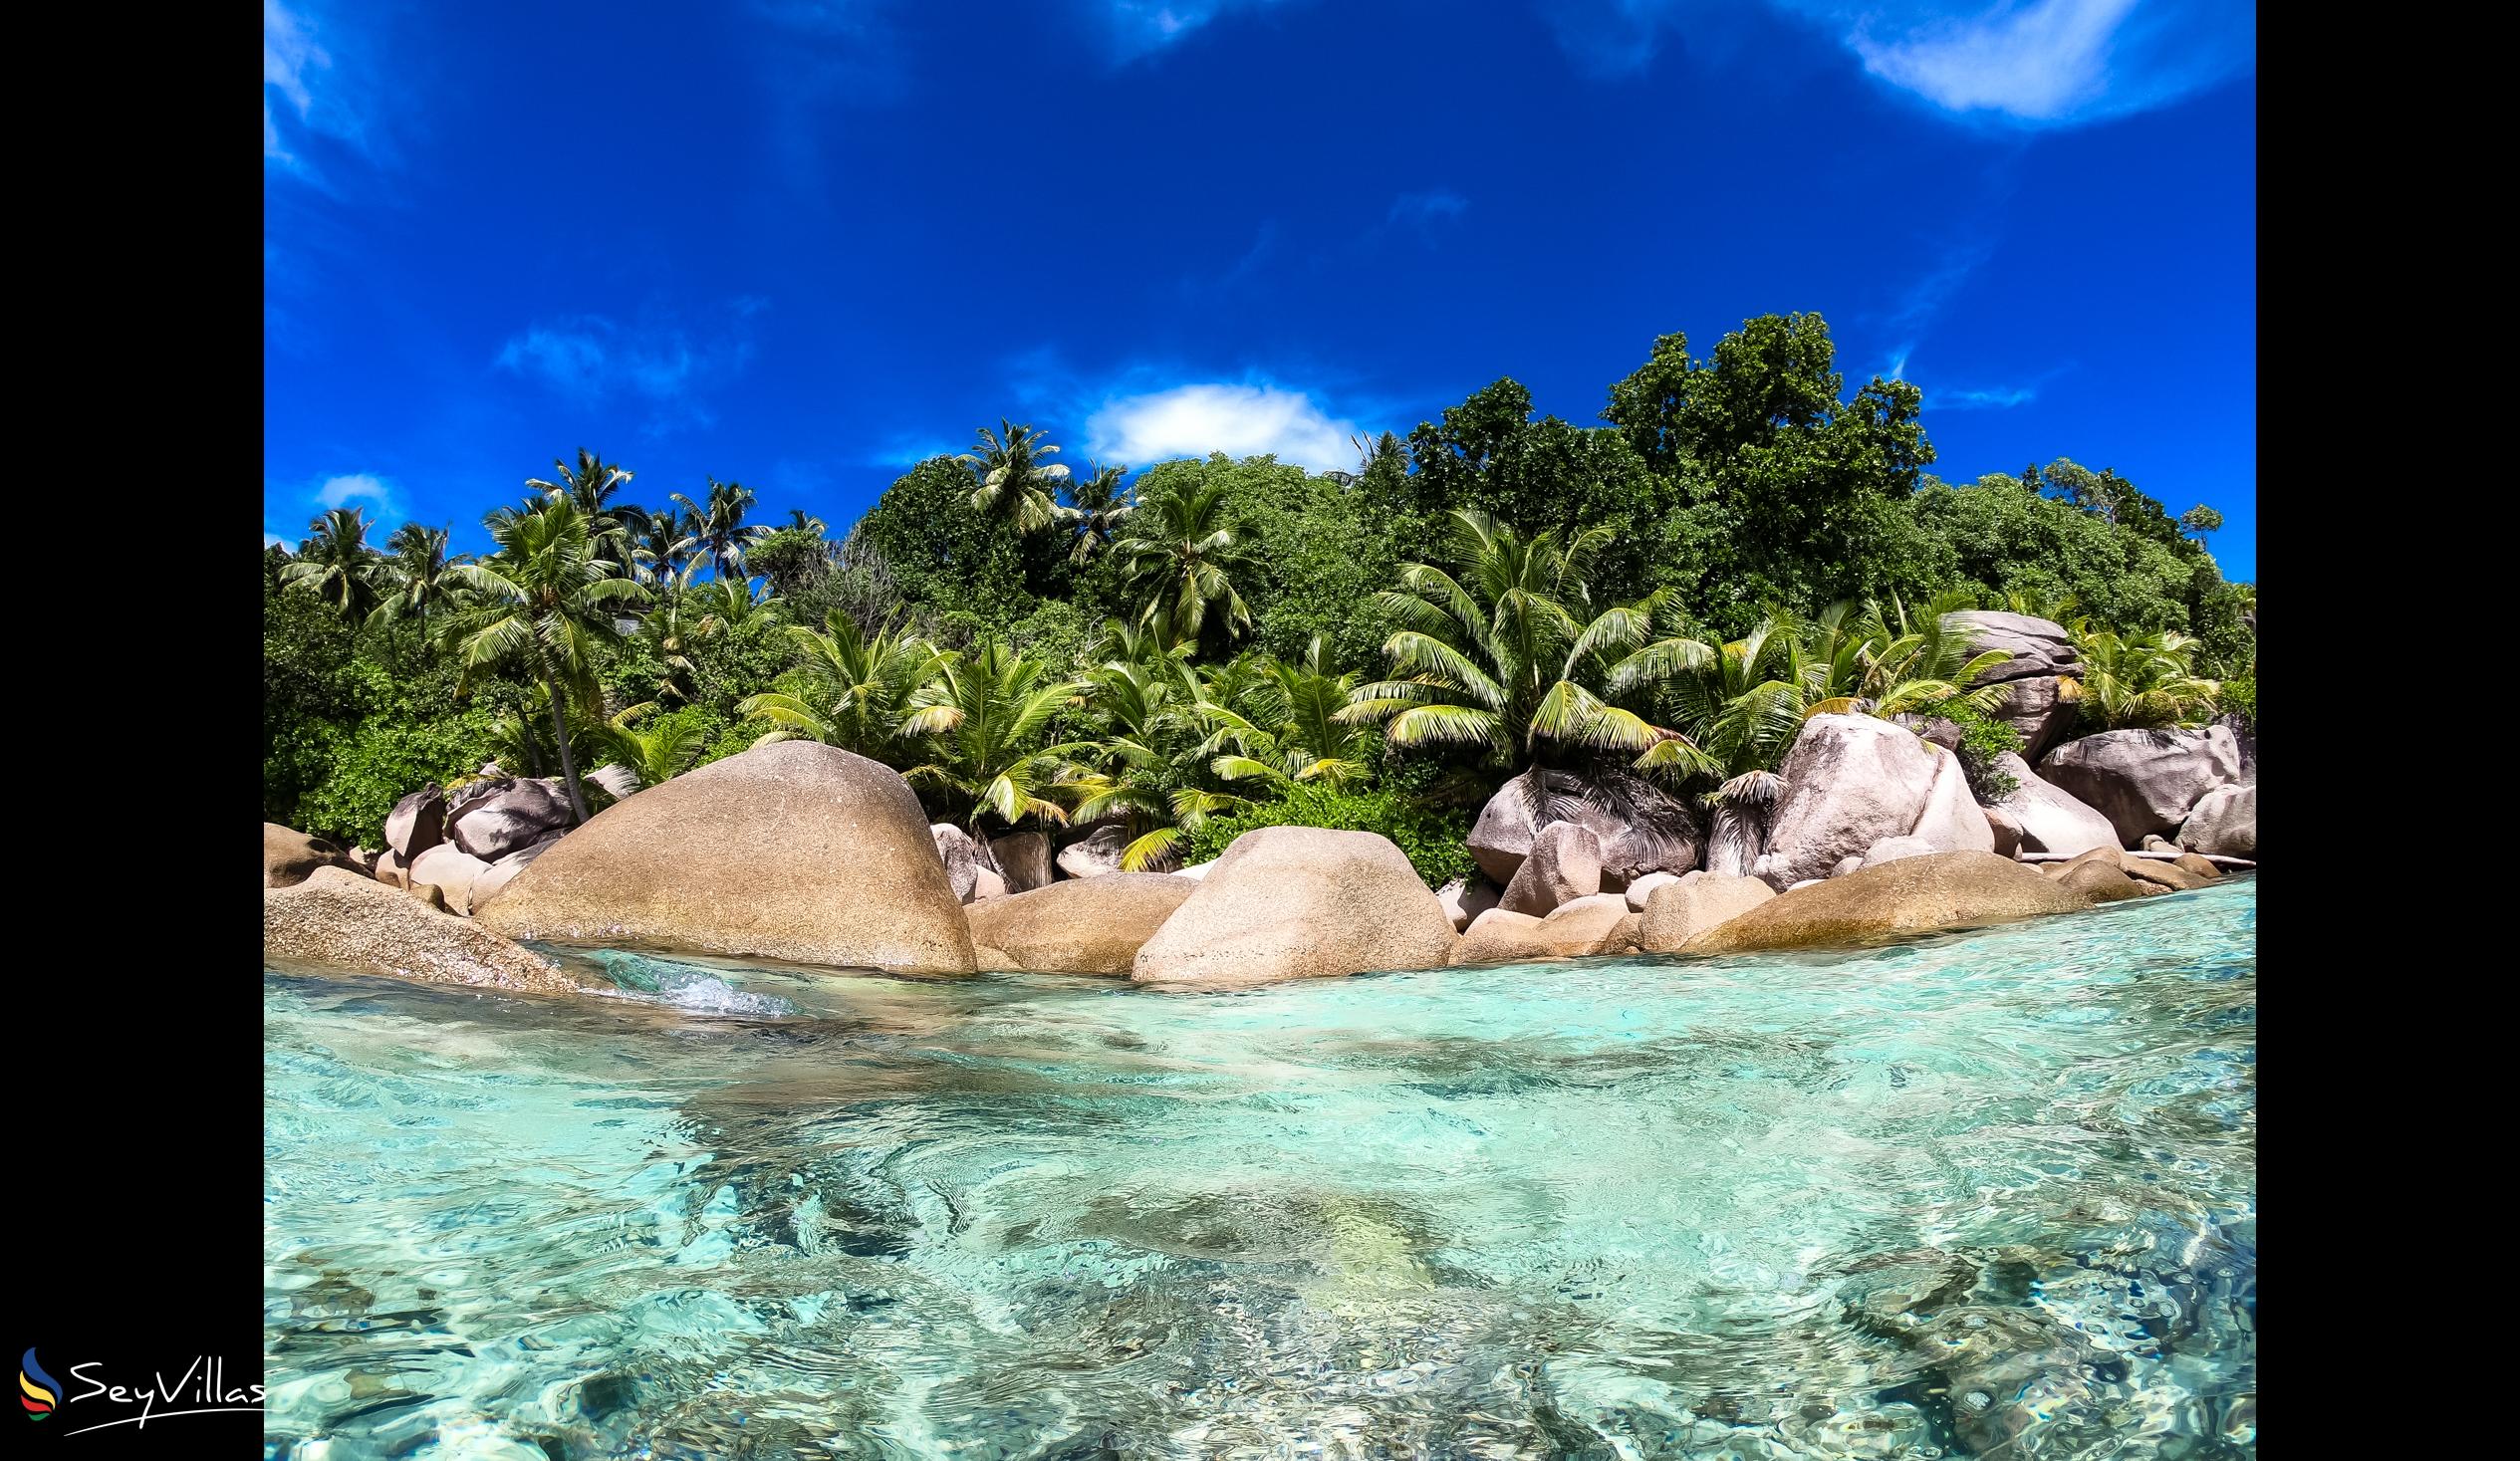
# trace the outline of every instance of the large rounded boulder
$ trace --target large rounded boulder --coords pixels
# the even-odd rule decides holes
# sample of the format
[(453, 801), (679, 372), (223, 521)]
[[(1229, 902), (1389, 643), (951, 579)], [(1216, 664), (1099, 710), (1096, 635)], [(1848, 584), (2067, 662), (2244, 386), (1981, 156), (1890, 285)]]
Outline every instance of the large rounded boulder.
[(2178, 845), (2189, 852), (2252, 858), (2256, 858), (2255, 822), (2256, 785), (2252, 781), (2211, 791), (2189, 812), (2177, 835)]
[(443, 841), (448, 798), (440, 786), (432, 781), (421, 789), (400, 799), (387, 815), (383, 827), (387, 851), (397, 855), (400, 865), (407, 866), (414, 857)]
[(343, 851), (331, 842), (300, 833), (284, 826), (266, 822), (265, 827), (265, 889), (294, 886), (304, 881), (319, 868), (329, 866), (357, 870)]
[(1863, 944), (1911, 935), (1988, 925), (2083, 908), (2086, 900), (2025, 864), (1986, 852), (1962, 850), (1901, 858), (1788, 891), (1692, 936), (1678, 951), (1688, 954)]
[(2110, 820), (2039, 776), (2020, 756), (2008, 752), (1998, 756), (1993, 765), (1998, 774), (2011, 777), (2016, 786), (1987, 813), (1991, 824), (1999, 812), (2010, 820), (2021, 851), (2076, 854), (2101, 847), (2119, 847), (2118, 835)]
[(2199, 730), (2135, 729), (2097, 733), (2066, 744), (2039, 763), (2038, 774), (2049, 783), (2109, 819), (2122, 847), (2138, 847), (2145, 836), (2170, 836), (2208, 793), (2240, 780), (2238, 744), (2229, 727), (2217, 725)]
[(1442, 906), (1395, 845), (1376, 834), (1294, 827), (1259, 828), (1238, 837), (1185, 900), (1136, 954), (1132, 977), (1140, 984), (1181, 989), (1234, 989), (1283, 980), (1444, 966), (1456, 935)]
[(656, 948), (923, 974), (974, 973), (973, 940), (917, 799), (900, 775), (865, 757), (814, 742), (789, 741), (760, 746), (679, 776), (611, 807), (537, 855), (480, 914), (483, 923), (512, 937), (649, 945)]
[(428, 982), (541, 993), (573, 993), (581, 988), (555, 962), (473, 922), (431, 908), (418, 898), (343, 868), (319, 872), (300, 884), (265, 891), (264, 946), (266, 961), (423, 980)]
[(556, 779), (512, 779), (479, 791), (467, 787), (465, 799), (451, 809), (446, 824), (448, 840), (460, 851), (488, 863), (571, 828), (574, 813), (568, 797)]
[(972, 904), (966, 911), (974, 943), (998, 949), (1018, 969), (1035, 972), (1129, 976), (1138, 951), (1197, 888), (1199, 881), (1165, 874), (1114, 873), (1062, 880), (1045, 887)]
[[(1861, 714), (1822, 714), (1807, 719), (1779, 771), (1785, 785), (1770, 821), (1767, 851), (1753, 866), (1753, 873), (1779, 889), (1804, 880), (1827, 877), (1844, 858), (1865, 852), (1880, 841), (1914, 833), (1932, 801), (1942, 763), (1957, 760), (1891, 722)], [(1990, 852), (1993, 837), (1978, 820)]]
[(1649, 897), (1638, 930), (1638, 944), (1648, 953), (1674, 952), (1698, 934), (1760, 906), (1780, 895), (1763, 881), (1753, 877), (1705, 873), (1657, 888)]

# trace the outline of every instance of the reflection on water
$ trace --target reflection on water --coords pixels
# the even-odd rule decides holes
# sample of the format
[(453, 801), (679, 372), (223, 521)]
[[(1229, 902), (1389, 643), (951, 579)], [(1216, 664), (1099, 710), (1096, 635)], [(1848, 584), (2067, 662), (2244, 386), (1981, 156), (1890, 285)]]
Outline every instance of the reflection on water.
[(924, 983), (622, 954), (587, 956), (623, 995), (567, 1004), (365, 980), (266, 980), (269, 1454), (297, 1458), (787, 1457), (2237, 1457), (2254, 1455), (2254, 882), (2239, 880), (2010, 928), (1861, 953), (1552, 964), (1311, 981), (1228, 996), (1159, 995), (1096, 980), (1016, 976)]

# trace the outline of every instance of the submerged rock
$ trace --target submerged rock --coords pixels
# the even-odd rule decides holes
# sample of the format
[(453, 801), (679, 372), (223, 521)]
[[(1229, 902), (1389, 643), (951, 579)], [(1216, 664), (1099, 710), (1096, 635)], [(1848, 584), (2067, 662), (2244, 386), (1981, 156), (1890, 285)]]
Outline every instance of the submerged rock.
[(1902, 858), (1782, 894), (1690, 938), (1678, 952), (1701, 953), (1861, 944), (1898, 936), (1972, 927), (2079, 909), (2085, 899), (2018, 862), (1986, 852), (1965, 850)]
[(475, 923), (431, 908), (419, 899), (342, 868), (319, 873), (301, 884), (265, 891), (264, 948), (266, 959), (450, 984), (542, 993), (575, 993), (582, 988), (553, 961)]
[(1445, 912), (1398, 849), (1386, 839), (1370, 833), (1281, 827), (1256, 829), (1237, 838), (1191, 894), (1138, 952), (1131, 976), (1138, 983), (1186, 989), (1232, 989), (1293, 978), (1334, 976), (1374, 970), (1426, 968), (1443, 965), (1456, 936)]
[(1138, 950), (1201, 884), (1168, 874), (1113, 873), (1059, 881), (1050, 886), (974, 904), (966, 911), (974, 943), (988, 945), (1015, 962), (1008, 966), (1026, 971), (1129, 976)]
[(606, 810), (539, 855), (481, 913), (487, 925), (515, 937), (646, 944), (662, 949), (929, 974), (970, 974), (974, 969), (971, 935), (915, 796), (896, 772), (853, 753), (808, 741), (763, 745), (684, 774)]

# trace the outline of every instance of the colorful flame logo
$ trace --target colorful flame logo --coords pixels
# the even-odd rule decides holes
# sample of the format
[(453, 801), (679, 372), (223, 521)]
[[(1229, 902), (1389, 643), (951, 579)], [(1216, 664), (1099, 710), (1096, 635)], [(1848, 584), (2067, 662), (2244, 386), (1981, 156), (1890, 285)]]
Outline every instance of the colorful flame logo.
[(21, 1401), (31, 1420), (41, 1421), (52, 1412), (59, 1400), (59, 1383), (42, 1368), (36, 1357), (35, 1351), (31, 1346), (22, 1357), (20, 1383), (22, 1392)]

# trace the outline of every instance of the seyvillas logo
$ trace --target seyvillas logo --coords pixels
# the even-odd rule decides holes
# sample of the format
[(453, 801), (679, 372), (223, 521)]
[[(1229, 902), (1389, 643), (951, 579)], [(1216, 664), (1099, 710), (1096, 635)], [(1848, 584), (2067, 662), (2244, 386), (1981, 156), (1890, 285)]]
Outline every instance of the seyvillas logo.
[[(214, 1356), (197, 1356), (170, 1381), (163, 1370), (153, 1372), (147, 1385), (120, 1383), (98, 1376), (105, 1362), (91, 1361), (70, 1365), (67, 1370), (78, 1388), (68, 1392), (38, 1361), (32, 1346), (22, 1356), (20, 1381), (22, 1405), (31, 1420), (41, 1421), (75, 1403), (83, 1408), (69, 1416), (73, 1424), (61, 1433), (66, 1437), (126, 1424), (143, 1429), (150, 1421), (180, 1416), (263, 1410), (263, 1384), (233, 1385), (227, 1382), (224, 1361)], [(116, 1414), (117, 1407), (138, 1407), (135, 1414)]]
[(37, 1360), (34, 1348), (30, 1347), (22, 1357), (20, 1383), (22, 1392), (21, 1401), (31, 1420), (40, 1421), (51, 1415), (59, 1402), (60, 1390), (59, 1382), (46, 1372)]

